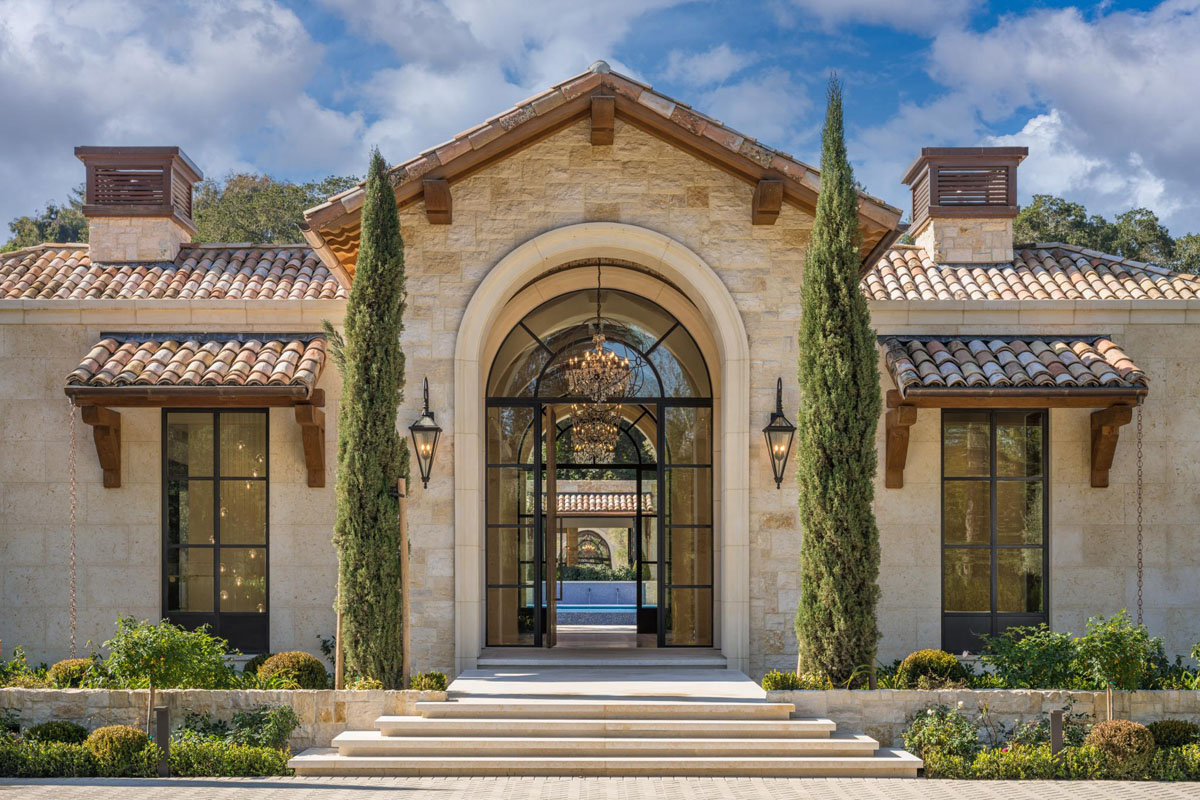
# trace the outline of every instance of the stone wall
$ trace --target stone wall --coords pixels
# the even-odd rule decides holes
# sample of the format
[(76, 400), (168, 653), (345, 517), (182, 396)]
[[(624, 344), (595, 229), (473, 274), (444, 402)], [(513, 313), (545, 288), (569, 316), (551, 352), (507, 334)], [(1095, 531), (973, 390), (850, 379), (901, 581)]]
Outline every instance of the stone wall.
[(937, 263), (1007, 263), (1013, 260), (1013, 220), (1009, 218), (990, 219), (986, 218), (939, 218), (927, 219), (914, 238), (917, 244), (925, 249)]
[(89, 218), (89, 252), (92, 263), (128, 261), (174, 261), (182, 244), (193, 240), (194, 229), (188, 230), (172, 217), (112, 217), (102, 216)]
[[(329, 747), (333, 737), (346, 730), (374, 730), (379, 715), (415, 715), (417, 701), (444, 701), (447, 693), (441, 691), (257, 690), (165, 690), (156, 693), (155, 706), (165, 705), (169, 709), (172, 728), (179, 726), (187, 710), (206, 713), (219, 720), (229, 721), (235, 712), (263, 705), (291, 705), (300, 719), (300, 725), (288, 742), (294, 752), (309, 747)], [(148, 690), (28, 689), (0, 688), (0, 707), (16, 710), (22, 728), (50, 720), (72, 721), (90, 728), (119, 723), (144, 728), (149, 694)]]
[[(865, 734), (877, 739), (884, 746), (903, 746), (902, 735), (912, 717), (936, 705), (956, 706), (961, 702), (964, 711), (973, 719), (986, 709), (989, 723), (1010, 730), (1016, 725), (1046, 717), (1055, 709), (1069, 709), (1067, 714), (1083, 714), (1092, 723), (1106, 718), (1105, 692), (1033, 690), (953, 690), (931, 691), (905, 690), (831, 690), (827, 691), (774, 691), (766, 693), (768, 702), (785, 702), (795, 704), (794, 718), (824, 717), (835, 721), (838, 734)], [(1200, 723), (1200, 692), (1175, 690), (1163, 691), (1114, 692), (1114, 717), (1147, 723), (1166, 718), (1178, 718)]]

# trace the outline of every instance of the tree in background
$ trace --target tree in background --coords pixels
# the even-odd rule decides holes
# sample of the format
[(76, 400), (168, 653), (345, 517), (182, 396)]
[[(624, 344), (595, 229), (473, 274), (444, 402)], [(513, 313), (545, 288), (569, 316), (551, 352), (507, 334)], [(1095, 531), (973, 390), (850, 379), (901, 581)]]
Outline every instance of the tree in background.
[(372, 153), (361, 217), (361, 241), (354, 279), (344, 316), (344, 335), (335, 354), (343, 379), (338, 428), (337, 514), (334, 539), (339, 559), (339, 609), (343, 613), (342, 644), (347, 674), (380, 680), (386, 689), (402, 689), (401, 590), (400, 551), (398, 500), (389, 493), (408, 472), (407, 445), (396, 429), (397, 408), (403, 397), (405, 364), (400, 344), (406, 296), (403, 246), (396, 203), (384, 162), (377, 150)]
[(12, 237), (0, 247), (0, 252), (16, 250), (48, 242), (59, 243), (88, 242), (88, 223), (82, 212), (84, 186), (80, 185), (73, 190), (67, 202), (61, 205), (51, 202), (38, 214), (18, 217), (8, 223)]
[(242, 242), (284, 244), (304, 242), (298, 223), (303, 219), (303, 211), (321, 203), (330, 196), (354, 186), (358, 179), (352, 176), (330, 176), (321, 181), (300, 184), (277, 180), (266, 175), (239, 173), (229, 175), (220, 181), (207, 179), (196, 186), (193, 217), (198, 229), (196, 240), (207, 242)]
[(861, 665), (874, 665), (879, 634), (876, 625), (880, 548), (872, 505), (876, 464), (875, 432), (881, 407), (876, 343), (865, 298), (859, 289), (861, 235), (858, 228), (857, 194), (845, 147), (841, 83), (831, 78), (823, 137), (820, 191), (802, 279), (799, 374), (802, 402), (799, 410), (796, 455), (801, 525), (801, 597), (795, 620), (801, 669), (823, 673), (836, 682), (847, 682)]

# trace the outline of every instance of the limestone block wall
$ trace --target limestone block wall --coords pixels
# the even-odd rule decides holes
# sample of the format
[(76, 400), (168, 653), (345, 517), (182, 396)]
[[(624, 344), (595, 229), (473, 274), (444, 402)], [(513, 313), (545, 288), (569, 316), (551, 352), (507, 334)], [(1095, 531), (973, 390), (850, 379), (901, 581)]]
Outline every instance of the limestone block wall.
[[(318, 331), (323, 317), (340, 323), (343, 301), (248, 302), (232, 301), (0, 301), (0, 639), (5, 657), (15, 645), (24, 645), (32, 663), (62, 659), (69, 653), (69, 568), (71, 409), (63, 390), (65, 378), (103, 333), (147, 331)], [(76, 417), (74, 434), (76, 468), (77, 648), (83, 654), (112, 636), (119, 614), (157, 620), (161, 614), (161, 521), (161, 409), (119, 408), (122, 418), (122, 487), (105, 490), (90, 428)], [(289, 408), (270, 411), (269, 541), (271, 649), (298, 649), (319, 653), (318, 636), (332, 637), (336, 625), (332, 605), (336, 584), (336, 560), (332, 543), (337, 408), (341, 385), (331, 364), (319, 381), (327, 396), (326, 489), (307, 488), (300, 431)]]
[(89, 253), (93, 263), (125, 261), (173, 261), (179, 252), (180, 245), (192, 240), (194, 231), (186, 228), (173, 218), (141, 217), (94, 217), (89, 220)]
[[(1189, 301), (1096, 301), (1027, 303), (961, 302), (914, 303), (883, 301), (870, 304), (879, 333), (974, 334), (1066, 334), (1111, 336), (1150, 376), (1150, 393), (1143, 407), (1143, 462), (1144, 620), (1151, 633), (1164, 638), (1168, 653), (1186, 655), (1200, 638), (1200, 620), (1193, 611), (1200, 602), (1200, 537), (1195, 536), (1195, 520), (1200, 518), (1200, 497), (1194, 489), (1200, 473), (1200, 437), (1195, 424), (1200, 414), (1200, 303)], [(1137, 609), (1137, 474), (1136, 421), (1122, 428), (1108, 488), (1090, 487), (1090, 409), (1051, 409), (1049, 421), (1050, 457), (1049, 479), (1050, 623), (1056, 629), (1082, 634), (1088, 616)], [(903, 489), (884, 489), (882, 470), (877, 477), (875, 506), (881, 537), (880, 659), (890, 661), (916, 649), (940, 646), (941, 599), (940, 594), (940, 411), (921, 410), (912, 429)], [(881, 418), (876, 441), (882, 458), (885, 434)], [(894, 388), (881, 360), (884, 390)]]
[(916, 243), (925, 249), (937, 263), (1007, 263), (1013, 260), (1013, 220), (1009, 218), (990, 219), (986, 218), (939, 218), (927, 219), (915, 237)]

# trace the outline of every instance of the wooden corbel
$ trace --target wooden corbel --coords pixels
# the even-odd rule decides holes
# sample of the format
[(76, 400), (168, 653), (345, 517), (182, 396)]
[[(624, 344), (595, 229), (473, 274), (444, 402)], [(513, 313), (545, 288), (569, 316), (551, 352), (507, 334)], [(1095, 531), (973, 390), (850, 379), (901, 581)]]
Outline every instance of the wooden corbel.
[(325, 412), (310, 402), (294, 406), (295, 419), (302, 429), (302, 441), (307, 473), (307, 485), (311, 488), (325, 487)]
[(783, 193), (783, 185), (781, 180), (764, 178), (758, 181), (752, 197), (752, 225), (773, 225), (781, 212)]
[(591, 97), (591, 144), (596, 145), (610, 145), (614, 144), (615, 118), (615, 97), (611, 96), (598, 95)]
[(1132, 418), (1132, 407), (1128, 405), (1115, 405), (1091, 413), (1091, 486), (1095, 488), (1104, 488), (1109, 486), (1109, 473), (1112, 465), (1119, 436), (1119, 429), (1130, 422)]
[(885, 475), (885, 488), (903, 488), (905, 468), (910, 435), (910, 428), (917, 420), (917, 407), (910, 405), (899, 405), (888, 410), (885, 417), (886, 430)]
[(102, 406), (89, 405), (82, 408), (81, 417), (84, 423), (92, 427), (98, 459), (103, 471), (103, 487), (108, 488), (121, 488), (121, 417), (119, 413)]
[(423, 196), (428, 223), (438, 225), (449, 225), (452, 221), (452, 199), (449, 185), (447, 180), (443, 178), (423, 180)]

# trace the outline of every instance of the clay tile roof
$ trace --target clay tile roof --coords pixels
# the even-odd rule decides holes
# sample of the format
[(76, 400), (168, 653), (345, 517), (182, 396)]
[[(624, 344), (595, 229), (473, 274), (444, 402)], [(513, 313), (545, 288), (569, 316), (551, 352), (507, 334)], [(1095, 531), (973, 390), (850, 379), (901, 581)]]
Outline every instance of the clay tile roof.
[[(634, 492), (559, 492), (557, 496), (557, 512), (564, 514), (632, 514), (636, 512), (638, 494)], [(654, 497), (652, 493), (647, 492), (642, 494), (642, 512), (654, 512)]]
[(345, 298), (348, 293), (309, 247), (300, 245), (184, 246), (174, 262), (90, 263), (87, 244), (45, 244), (9, 253), (0, 253), (0, 299), (180, 299), (281, 300)]
[(68, 385), (94, 387), (153, 386), (314, 386), (325, 362), (326, 344), (324, 336), (308, 334), (287, 334), (191, 335), (182, 333), (159, 337), (143, 335), (109, 335), (97, 342), (75, 370), (66, 377)]
[(861, 282), (861, 288), (870, 300), (1146, 300), (1200, 298), (1200, 276), (1178, 273), (1153, 265), (1064, 244), (1052, 243), (1016, 247), (1013, 262), (990, 264), (956, 264), (934, 263), (923, 248), (910, 245), (898, 245), (889, 250)]
[(889, 370), (901, 395), (915, 388), (995, 389), (1000, 388), (1144, 388), (1148, 386), (1148, 377), (1115, 343), (1105, 338), (1001, 337), (937, 337), (883, 336), (880, 340)]

